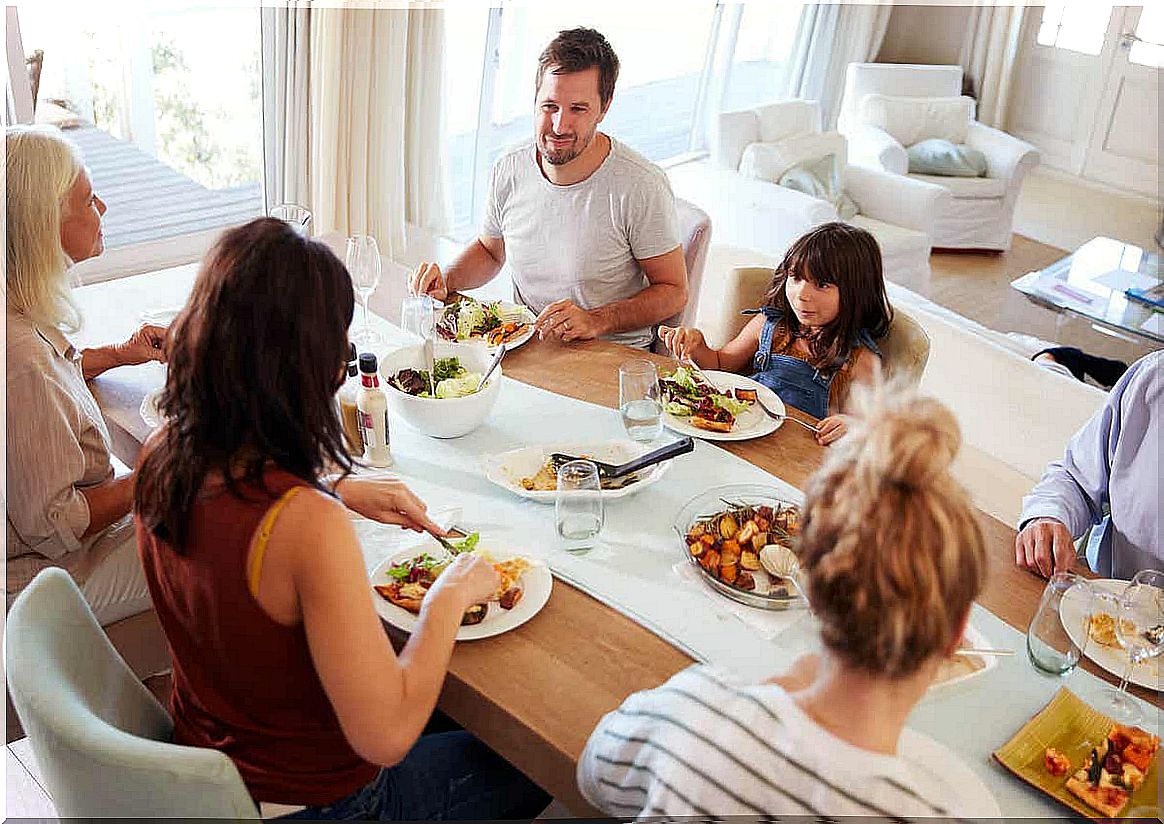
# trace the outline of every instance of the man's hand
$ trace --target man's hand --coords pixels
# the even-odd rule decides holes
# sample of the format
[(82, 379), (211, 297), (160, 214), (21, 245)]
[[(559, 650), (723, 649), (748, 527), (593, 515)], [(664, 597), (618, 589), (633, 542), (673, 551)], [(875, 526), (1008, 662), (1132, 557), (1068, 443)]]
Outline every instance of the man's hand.
[(1054, 572), (1070, 571), (1076, 559), (1074, 540), (1068, 528), (1058, 519), (1047, 517), (1034, 519), (1026, 524), (1016, 537), (1015, 545), (1016, 565), (1035, 572), (1047, 578)]
[(566, 298), (550, 304), (537, 316), (534, 326), (541, 340), (558, 338), (565, 342), (594, 339), (606, 333), (605, 325), (598, 312), (585, 310)]
[(161, 326), (146, 324), (139, 327), (128, 340), (114, 347), (116, 357), (120, 365), (133, 365), (153, 361), (165, 362), (167, 358), (166, 345), (168, 328)]
[(447, 282), (437, 263), (423, 262), (412, 276), (409, 285), (410, 293), (414, 295), (428, 295), (439, 301), (443, 302), (447, 300), (449, 291)]
[(364, 517), (385, 523), (394, 524), (413, 531), (424, 531), (442, 537), (447, 533), (428, 517), (426, 504), (402, 482), (394, 478), (382, 477), (349, 477), (336, 484), (336, 490), (345, 506)]

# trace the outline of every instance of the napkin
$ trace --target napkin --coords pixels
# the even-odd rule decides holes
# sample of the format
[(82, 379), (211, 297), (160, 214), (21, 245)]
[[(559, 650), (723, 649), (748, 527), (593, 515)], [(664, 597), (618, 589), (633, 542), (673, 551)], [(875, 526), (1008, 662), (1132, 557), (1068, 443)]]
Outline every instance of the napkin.
[(771, 640), (809, 615), (808, 610), (797, 608), (786, 610), (767, 610), (738, 603), (714, 591), (704, 582), (699, 574), (689, 562), (683, 561), (673, 565), (673, 572), (686, 585), (697, 588), (715, 605), (717, 612), (725, 612), (733, 615), (749, 628), (757, 633), (765, 640)]

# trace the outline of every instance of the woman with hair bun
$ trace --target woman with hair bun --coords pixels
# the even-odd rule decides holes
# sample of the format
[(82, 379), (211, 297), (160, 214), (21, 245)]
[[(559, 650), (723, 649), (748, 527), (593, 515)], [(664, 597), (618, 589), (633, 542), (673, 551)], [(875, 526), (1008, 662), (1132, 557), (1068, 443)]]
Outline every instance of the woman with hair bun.
[(967, 496), (948, 472), (961, 440), (954, 416), (937, 401), (883, 387), (854, 391), (854, 418), (849, 437), (839, 442), (807, 485), (799, 554), (812, 607), (821, 627), (821, 651), (795, 659), (788, 671), (759, 684), (744, 683), (704, 664), (687, 668), (656, 689), (635, 694), (599, 722), (578, 765), (579, 787), (591, 803), (610, 814), (647, 816), (788, 814), (822, 816), (958, 816), (958, 794), (929, 771), (921, 774), (897, 748), (908, 716), (932, 682), (939, 666), (960, 645), (972, 603), (986, 578), (983, 538)]

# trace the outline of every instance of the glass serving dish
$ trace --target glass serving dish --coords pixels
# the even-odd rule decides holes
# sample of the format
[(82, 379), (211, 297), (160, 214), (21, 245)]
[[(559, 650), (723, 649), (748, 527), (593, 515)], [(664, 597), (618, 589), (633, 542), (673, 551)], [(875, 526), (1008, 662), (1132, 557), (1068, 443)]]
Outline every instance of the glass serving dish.
[[(790, 508), (800, 509), (800, 504), (774, 488), (756, 484), (736, 484), (715, 487), (694, 497), (682, 507), (672, 526), (679, 537), (679, 547), (704, 581), (717, 592), (742, 604), (763, 609), (778, 610), (807, 607), (805, 600), (799, 596), (791, 583), (771, 575), (761, 567), (757, 570), (746, 570), (754, 581), (754, 589), (748, 590), (722, 579), (720, 575), (714, 574), (690, 551), (688, 537), (697, 523), (707, 524), (714, 517), (739, 505), (754, 507), (768, 506), (776, 512)], [(777, 543), (772, 530), (768, 543)]]

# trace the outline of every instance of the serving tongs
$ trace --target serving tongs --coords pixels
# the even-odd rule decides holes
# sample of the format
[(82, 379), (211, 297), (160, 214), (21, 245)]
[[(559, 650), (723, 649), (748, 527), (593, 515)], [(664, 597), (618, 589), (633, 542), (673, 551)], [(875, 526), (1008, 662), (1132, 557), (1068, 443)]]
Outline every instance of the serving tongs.
[(579, 460), (588, 460), (597, 466), (600, 480), (614, 480), (633, 474), (661, 462), (694, 451), (694, 440), (690, 437), (686, 436), (678, 440), (623, 464), (617, 465), (557, 452), (551, 453), (550, 460), (555, 472), (567, 463)]

